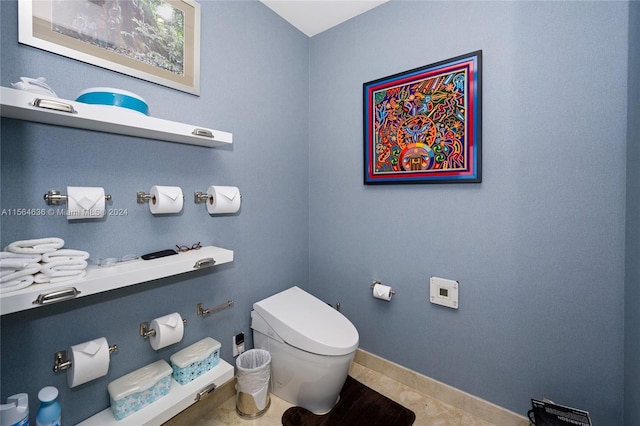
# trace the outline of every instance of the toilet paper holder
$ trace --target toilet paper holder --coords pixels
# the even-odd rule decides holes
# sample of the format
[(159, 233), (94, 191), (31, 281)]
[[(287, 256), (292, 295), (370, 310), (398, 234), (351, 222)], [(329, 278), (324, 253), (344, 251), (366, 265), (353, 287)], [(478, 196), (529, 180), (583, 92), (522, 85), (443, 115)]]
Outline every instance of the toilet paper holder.
[[(149, 329), (149, 322), (144, 322), (140, 324), (139, 333), (140, 331), (140, 336), (144, 337), (145, 339), (156, 335), (156, 330), (154, 329)], [(182, 318), (182, 322), (185, 327), (187, 324), (187, 320)]]
[[(206, 192), (205, 192), (198, 191), (194, 192), (194, 203), (196, 204), (200, 204), (208, 202), (213, 203), (213, 195), (210, 194)], [(242, 194), (239, 194), (241, 201), (243, 197)]]
[(145, 191), (141, 191), (136, 193), (137, 197), (137, 203), (139, 204), (143, 204), (148, 201), (153, 200), (154, 202), (156, 201), (152, 199), (156, 198), (152, 195), (144, 192)]
[[(370, 289), (372, 289), (377, 285), (383, 285), (382, 282), (375, 280), (374, 279), (371, 285), (370, 284)], [(390, 290), (390, 295), (392, 296), (396, 294), (395, 290)]]
[(206, 202), (211, 198), (211, 202), (214, 198), (209, 194), (205, 192), (196, 191), (198, 192), (194, 192), (194, 203), (199, 204)]
[[(68, 369), (72, 366), (72, 362), (68, 359), (66, 350), (55, 352), (54, 356), (54, 360), (53, 371), (57, 373), (57, 372), (62, 371)], [(109, 352), (110, 354), (118, 351), (118, 345), (109, 345)]]
[[(68, 201), (68, 195), (62, 195), (59, 190), (49, 190), (43, 197), (47, 205), (58, 205), (61, 203)], [(112, 197), (108, 194), (105, 194), (105, 200), (110, 201)]]
[[(137, 192), (136, 193), (136, 199), (138, 204), (144, 204), (145, 202), (152, 201), (155, 205), (156, 199), (156, 197), (150, 193), (147, 193), (143, 191), (139, 191)], [(182, 198), (184, 198), (184, 195), (182, 195)]]

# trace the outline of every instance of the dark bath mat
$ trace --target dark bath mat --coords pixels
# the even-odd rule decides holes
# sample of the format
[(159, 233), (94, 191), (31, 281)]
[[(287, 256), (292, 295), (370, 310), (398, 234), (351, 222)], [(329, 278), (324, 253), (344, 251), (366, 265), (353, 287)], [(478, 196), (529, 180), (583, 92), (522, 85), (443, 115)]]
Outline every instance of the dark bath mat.
[(323, 415), (317, 415), (302, 407), (292, 407), (285, 411), (282, 417), (282, 426), (411, 426), (415, 420), (415, 413), (348, 376), (340, 395), (340, 400), (330, 412)]

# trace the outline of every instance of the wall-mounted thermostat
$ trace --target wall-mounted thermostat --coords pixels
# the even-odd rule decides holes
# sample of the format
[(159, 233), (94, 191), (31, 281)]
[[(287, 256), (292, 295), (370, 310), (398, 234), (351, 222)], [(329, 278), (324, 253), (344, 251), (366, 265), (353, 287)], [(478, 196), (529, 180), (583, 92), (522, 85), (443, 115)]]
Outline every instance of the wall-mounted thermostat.
[(458, 299), (459, 285), (458, 281), (435, 277), (430, 277), (430, 299), (431, 303), (437, 304), (449, 307), (454, 309), (458, 309)]

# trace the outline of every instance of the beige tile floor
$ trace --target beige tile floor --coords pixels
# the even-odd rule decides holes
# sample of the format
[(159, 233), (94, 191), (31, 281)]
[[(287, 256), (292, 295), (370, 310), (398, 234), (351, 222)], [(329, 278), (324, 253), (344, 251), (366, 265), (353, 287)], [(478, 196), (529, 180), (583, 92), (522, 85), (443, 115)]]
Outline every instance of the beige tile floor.
[[(489, 426), (494, 425), (470, 414), (427, 395), (421, 393), (388, 377), (357, 363), (353, 363), (350, 371), (350, 375), (371, 388), (410, 409), (416, 414), (415, 426)], [(209, 408), (205, 410), (196, 408), (198, 404), (180, 414), (165, 425), (218, 426), (240, 425), (245, 426), (274, 426), (281, 425), (282, 414), (293, 405), (271, 394), (271, 405), (266, 413), (260, 418), (249, 420), (239, 417), (235, 410), (235, 396), (229, 397), (214, 408)]]

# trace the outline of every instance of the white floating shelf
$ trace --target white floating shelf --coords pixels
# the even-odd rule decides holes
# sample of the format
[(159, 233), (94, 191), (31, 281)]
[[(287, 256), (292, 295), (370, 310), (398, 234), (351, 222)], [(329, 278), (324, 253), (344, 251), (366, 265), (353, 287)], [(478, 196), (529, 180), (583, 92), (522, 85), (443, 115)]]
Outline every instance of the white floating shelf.
[[(88, 266), (86, 277), (54, 284), (35, 284), (17, 291), (6, 293), (0, 295), (0, 311), (2, 315), (35, 308), (43, 305), (36, 302), (41, 296), (57, 292), (62, 292), (71, 296), (68, 298), (77, 298), (175, 275), (197, 270), (202, 268), (196, 267), (196, 263), (204, 259), (212, 258), (215, 262), (212, 267), (233, 261), (233, 251), (213, 246), (205, 246), (198, 250), (194, 250), (152, 260), (136, 260), (109, 267)], [(63, 299), (45, 304), (56, 303), (67, 299)], [(74, 297), (75, 292), (79, 293)]]
[(108, 408), (89, 418), (79, 423), (78, 426), (144, 426), (148, 425), (157, 426), (167, 421), (196, 402), (197, 394), (214, 382), (217, 388), (230, 380), (234, 377), (234, 367), (221, 359), (216, 367), (186, 385), (181, 385), (172, 378), (169, 394), (152, 403), (139, 411), (119, 421), (115, 419), (109, 407)]
[[(209, 147), (214, 147), (232, 144), (232, 134), (227, 132), (165, 120), (145, 115), (139, 112), (116, 107), (87, 104), (0, 86), (1, 116), (16, 119), (117, 134)], [(59, 108), (63, 110), (51, 109), (49, 107)], [(72, 112), (64, 112), (65, 108)], [(38, 104), (47, 106), (34, 106)]]

